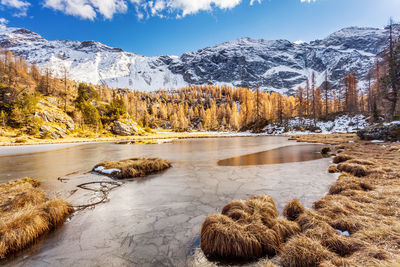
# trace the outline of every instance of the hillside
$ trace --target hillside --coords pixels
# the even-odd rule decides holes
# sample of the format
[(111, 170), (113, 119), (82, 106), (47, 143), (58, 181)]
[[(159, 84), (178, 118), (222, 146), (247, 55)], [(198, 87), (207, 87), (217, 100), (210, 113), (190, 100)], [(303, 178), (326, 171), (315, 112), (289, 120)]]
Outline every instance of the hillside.
[(63, 77), (65, 67), (68, 71), (68, 79), (96, 84), (105, 84), (113, 88), (125, 88), (146, 91), (161, 89), (181, 88), (189, 85), (224, 84), (233, 86), (254, 88), (258, 84), (262, 89), (288, 93), (292, 93), (310, 77), (312, 72), (316, 73), (317, 85), (321, 84), (327, 71), (330, 81), (334, 87), (338, 88), (344, 75), (350, 73), (355, 73), (360, 81), (361, 88), (365, 84), (368, 71), (372, 68), (377, 54), (384, 49), (384, 44), (388, 37), (388, 29), (364, 28), (345, 28), (330, 35), (326, 38), (308, 43), (294, 43), (284, 40), (276, 40), (272, 41), (243, 38), (193, 52), (185, 53), (179, 57), (171, 56), (147, 57), (124, 51), (118, 48), (113, 48), (101, 43), (93, 41), (49, 41), (37, 34), (25, 29), (0, 26), (0, 45), (25, 58), (31, 63), (36, 62), (41, 71), (48, 69), (57, 77)]

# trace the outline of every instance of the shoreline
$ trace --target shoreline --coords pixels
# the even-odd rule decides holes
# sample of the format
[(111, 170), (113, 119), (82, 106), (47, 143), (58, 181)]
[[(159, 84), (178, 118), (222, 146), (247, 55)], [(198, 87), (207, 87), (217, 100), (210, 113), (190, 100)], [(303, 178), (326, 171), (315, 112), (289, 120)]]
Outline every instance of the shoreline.
[(174, 140), (185, 139), (210, 138), (218, 138), (241, 137), (264, 136), (285, 136), (283, 135), (257, 134), (248, 132), (186, 132), (182, 133), (178, 132), (158, 132), (143, 136), (120, 136), (108, 137), (88, 138), (72, 137), (68, 137), (61, 139), (28, 139), (28, 141), (23, 143), (19, 143), (14, 140), (18, 138), (8, 138), (8, 140), (0, 140), (0, 147), (18, 147), (23, 146), (42, 145), (65, 144), (72, 144), (70, 145), (79, 144), (97, 143), (108, 142), (140, 142), (153, 141), (170, 139)]
[[(301, 133), (298, 132), (294, 133), (273, 134), (263, 133), (239, 132), (168, 132), (164, 132), (159, 132), (153, 133), (143, 136), (122, 136), (104, 137), (92, 138), (70, 137), (59, 139), (28, 139), (28, 142), (20, 143), (16, 142), (17, 137), (13, 138), (8, 138), (5, 140), (0, 139), (0, 149), (3, 147), (17, 147), (24, 146), (43, 145), (64, 144), (77, 145), (94, 143), (117, 142), (139, 142), (136, 144), (154, 144), (152, 143), (145, 143), (149, 141), (176, 140), (190, 139), (213, 138), (249, 137), (264, 136), (277, 136), (286, 137), (290, 139), (294, 136), (335, 136), (339, 138), (343, 137), (350, 138), (354, 137), (356, 133), (322, 133), (324, 134), (307, 132)], [(157, 142), (153, 143), (157, 145)]]

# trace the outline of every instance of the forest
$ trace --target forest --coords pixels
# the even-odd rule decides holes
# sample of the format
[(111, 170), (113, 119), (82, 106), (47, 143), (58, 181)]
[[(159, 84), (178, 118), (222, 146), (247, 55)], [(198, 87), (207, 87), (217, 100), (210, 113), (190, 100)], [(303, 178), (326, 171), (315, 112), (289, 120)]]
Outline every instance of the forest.
[(344, 76), (341, 88), (333, 88), (329, 81), (329, 71), (325, 73), (325, 82), (317, 86), (314, 72), (307, 80), (305, 86), (297, 89), (295, 95), (289, 96), (273, 92), (262, 91), (257, 88), (235, 88), (230, 86), (200, 85), (174, 90), (161, 90), (148, 93), (123, 89), (111, 89), (104, 85), (96, 85), (80, 83), (68, 79), (68, 69), (64, 70), (63, 78), (54, 78), (50, 69), (39, 70), (36, 64), (29, 64), (22, 57), (13, 54), (4, 47), (0, 52), (0, 124), (4, 127), (19, 129), (29, 134), (36, 134), (40, 125), (35, 116), (37, 102), (44, 97), (56, 97), (58, 107), (71, 117), (79, 129), (88, 129), (96, 132), (107, 131), (113, 122), (120, 119), (135, 121), (144, 128), (159, 128), (180, 131), (200, 130), (209, 131), (240, 131), (251, 130), (257, 133), (270, 123), (285, 124), (289, 119), (297, 117), (308, 118), (315, 123), (303, 127), (312, 129), (319, 120), (331, 120), (340, 115), (347, 114), (351, 115), (362, 114), (371, 117), (371, 121), (387, 121), (399, 119), (400, 57), (400, 39), (391, 32), (385, 51), (377, 55), (375, 67), (368, 73), (368, 85), (362, 89), (358, 84), (357, 74), (349, 73)]

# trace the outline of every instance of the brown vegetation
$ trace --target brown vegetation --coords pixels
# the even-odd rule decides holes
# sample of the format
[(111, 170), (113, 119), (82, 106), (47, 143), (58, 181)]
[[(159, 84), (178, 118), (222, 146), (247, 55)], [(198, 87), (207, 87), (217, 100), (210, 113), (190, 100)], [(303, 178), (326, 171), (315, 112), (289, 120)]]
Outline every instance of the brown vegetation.
[(107, 175), (120, 179), (134, 178), (138, 177), (142, 177), (162, 171), (171, 167), (171, 163), (165, 160), (157, 158), (134, 158), (120, 161), (109, 161), (98, 164), (93, 168), (93, 171), (103, 174), (105, 174), (99, 170), (97, 171), (95, 170), (99, 167), (104, 167), (104, 169), (115, 169), (116, 171)]
[(226, 259), (245, 259), (243, 260), (255, 259), (265, 255), (273, 256), (278, 253), (283, 242), (291, 236), (300, 232), (300, 227), (296, 222), (292, 222), (278, 216), (274, 202), (268, 195), (258, 195), (246, 200), (237, 200), (230, 203), (224, 207), (221, 214), (215, 214), (207, 217), (202, 227), (201, 234), (201, 247), (206, 256), (213, 258)]
[(331, 145), (335, 145), (335, 149), (338, 150), (343, 143), (354, 140), (355, 137), (356, 139), (356, 134), (346, 134), (336, 133), (338, 134), (333, 134), (303, 135), (292, 135), (289, 137), (293, 140), (297, 140), (298, 142), (319, 143), (327, 144)]
[(339, 172), (339, 171), (336, 165), (330, 165), (328, 169), (328, 172), (331, 173), (335, 173)]
[(354, 190), (365, 191), (372, 190), (373, 186), (368, 183), (369, 182), (364, 181), (359, 178), (346, 174), (342, 174), (334, 184), (330, 187), (329, 192), (331, 194), (338, 194), (345, 190)]
[(367, 170), (364, 165), (353, 164), (345, 162), (344, 163), (340, 163), (337, 167), (340, 171), (349, 173), (353, 175), (358, 177), (362, 177), (367, 175)]
[(321, 150), (321, 154), (325, 155), (329, 155), (328, 154), (331, 150), (331, 148), (329, 147), (323, 147)]
[(283, 211), (283, 214), (288, 220), (293, 221), (297, 219), (305, 210), (304, 208), (298, 199), (293, 199), (287, 203)]
[[(330, 187), (328, 195), (313, 204), (314, 210), (307, 210), (298, 217), (296, 221), (301, 227), (302, 234), (291, 238), (283, 246), (280, 253), (282, 264), (288, 266), (398, 266), (400, 262), (400, 227), (398, 222), (400, 218), (400, 205), (398, 200), (400, 196), (400, 167), (398, 163), (400, 156), (400, 151), (390, 149), (391, 144), (387, 145), (377, 144), (353, 139), (354, 143), (349, 143), (346, 137), (340, 142), (335, 138), (336, 149), (343, 149), (344, 153), (335, 161), (340, 163), (337, 167), (345, 172), (341, 174), (337, 181)], [(326, 140), (324, 136), (313, 135), (304, 139), (320, 142)], [(349, 236), (339, 234), (336, 230), (347, 232)], [(364, 175), (361, 179), (355, 176), (360, 173)], [(306, 246), (311, 248), (303, 251)]]
[(41, 236), (51, 230), (63, 223), (66, 219), (73, 211), (71, 204), (63, 200), (56, 199), (52, 200), (48, 199), (43, 191), (39, 187), (39, 181), (29, 178), (28, 178), (0, 184), (0, 258), (4, 258), (11, 254), (19, 251), (31, 244)]
[(345, 154), (341, 154), (339, 155), (335, 157), (334, 156), (333, 163), (337, 164), (340, 163), (353, 159), (353, 157)]
[(282, 266), (286, 266), (301, 267), (318, 266), (322, 262), (330, 259), (334, 257), (334, 254), (324, 247), (316, 240), (312, 239), (308, 237), (303, 234), (294, 237), (285, 244), (282, 249), (280, 254)]

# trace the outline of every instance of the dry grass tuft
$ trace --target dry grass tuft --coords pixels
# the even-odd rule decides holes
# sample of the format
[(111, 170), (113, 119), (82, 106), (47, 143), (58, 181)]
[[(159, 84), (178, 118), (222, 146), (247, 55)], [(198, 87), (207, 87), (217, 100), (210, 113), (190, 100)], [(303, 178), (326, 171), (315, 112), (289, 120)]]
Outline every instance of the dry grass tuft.
[(272, 228), (283, 240), (283, 241), (287, 241), (290, 237), (301, 232), (301, 229), (298, 223), (282, 218), (277, 218), (275, 224)]
[(307, 210), (307, 211), (300, 215), (296, 221), (300, 226), (303, 232), (304, 232), (309, 229), (321, 228), (330, 229), (330, 227), (327, 223), (326, 221), (330, 220), (325, 216), (320, 215), (314, 211), (312, 210)]
[[(264, 255), (273, 256), (277, 254), (281, 245), (283, 241), (283, 240), (279, 234), (272, 229), (269, 228), (263, 224), (256, 221), (244, 226), (244, 232), (246, 232), (250, 234), (257, 239), (257, 240), (260, 244), (262, 248), (262, 255)], [(255, 257), (258, 258), (259, 256)]]
[(330, 165), (328, 169), (328, 172), (331, 173), (338, 173), (339, 171), (336, 165)]
[(31, 244), (41, 236), (51, 230), (63, 223), (66, 219), (73, 211), (71, 204), (63, 200), (49, 200), (41, 189), (38, 188), (39, 181), (29, 178), (12, 181), (0, 185), (0, 214), (2, 219), (0, 223), (0, 258), (4, 258), (11, 254), (19, 251)]
[(370, 166), (375, 165), (375, 162), (369, 160), (357, 159), (353, 159), (346, 162), (347, 163), (354, 164), (365, 165)]
[(319, 241), (321, 245), (322, 245), (330, 251), (342, 257), (348, 256), (357, 251), (362, 247), (362, 243), (351, 238), (346, 237), (337, 233), (333, 228), (326, 224), (321, 224), (312, 229), (307, 230), (303, 233), (308, 237)]
[(263, 255), (263, 249), (261, 244), (254, 235), (247, 231), (245, 231), (243, 225), (238, 224), (232, 219), (226, 216), (219, 214), (215, 214), (206, 218), (201, 230), (201, 248), (206, 256), (236, 259), (252, 259), (260, 257)]
[(337, 164), (353, 159), (353, 157), (349, 155), (343, 154), (341, 154), (337, 156), (333, 159), (333, 163)]
[(344, 162), (345, 163), (339, 163), (337, 167), (340, 171), (349, 173), (353, 175), (358, 177), (362, 177), (367, 175), (367, 170), (365, 166), (361, 165)]
[(201, 248), (207, 257), (223, 259), (237, 259), (246, 260), (255, 259), (265, 255), (273, 256), (278, 253), (283, 242), (301, 231), (300, 226), (295, 222), (287, 220), (283, 218), (279, 218), (274, 201), (269, 195), (256, 195), (247, 200), (235, 200), (225, 206), (222, 210), (222, 214), (217, 214), (209, 216), (203, 224), (201, 234)]
[[(93, 172), (97, 167), (103, 167), (106, 169), (112, 169), (121, 170), (118, 172), (116, 171), (110, 174), (106, 174), (109, 176), (120, 179), (142, 177), (162, 171), (171, 167), (171, 163), (163, 159), (155, 158), (136, 158), (132, 159), (118, 161), (109, 161), (98, 164), (93, 168)], [(99, 172), (103, 175), (104, 173)]]
[(321, 150), (321, 154), (326, 155), (331, 151), (331, 148), (327, 146), (325, 148), (324, 146)]
[(338, 180), (331, 186), (329, 190), (329, 194), (339, 194), (343, 191), (348, 190), (354, 190), (367, 191), (372, 190), (375, 188), (367, 182), (364, 181), (359, 178), (351, 176), (345, 174), (340, 176)]
[(319, 266), (319, 264), (327, 260), (334, 258), (334, 253), (331, 252), (323, 246), (318, 241), (308, 237), (303, 234), (301, 234), (292, 238), (286, 243), (284, 245), (281, 250), (280, 255), (281, 264), (284, 266), (297, 267), (302, 267)]
[(298, 199), (294, 199), (290, 201), (289, 201), (284, 208), (283, 213), (283, 214), (288, 220), (295, 221), (300, 215), (300, 214), (304, 213), (305, 209), (304, 208)]

